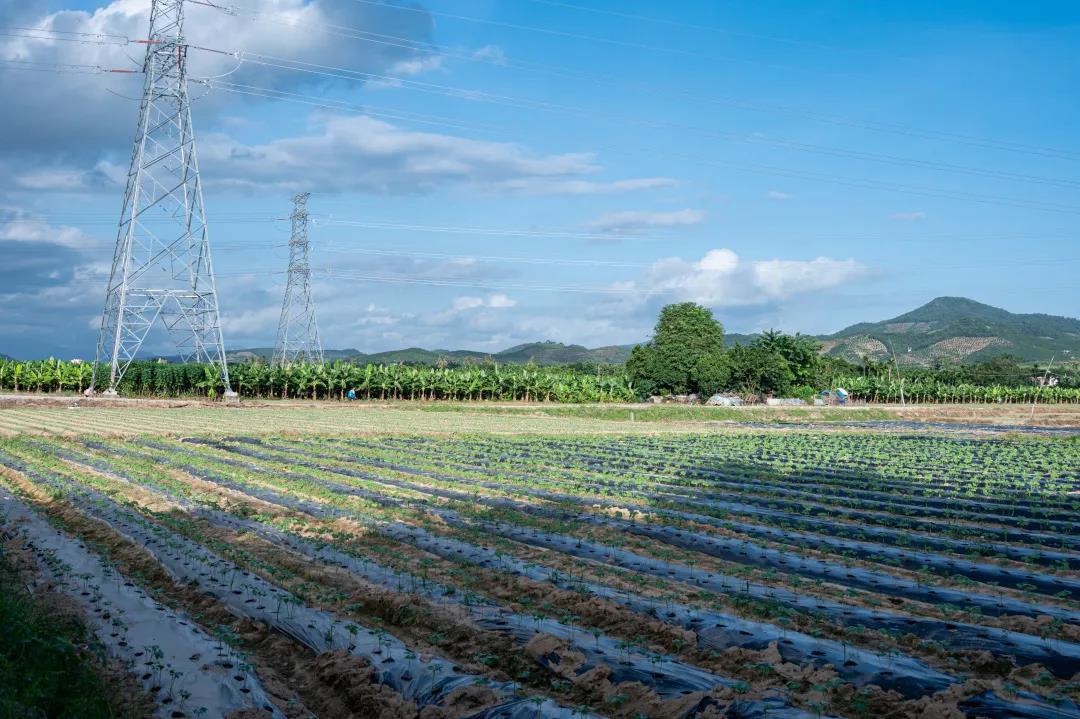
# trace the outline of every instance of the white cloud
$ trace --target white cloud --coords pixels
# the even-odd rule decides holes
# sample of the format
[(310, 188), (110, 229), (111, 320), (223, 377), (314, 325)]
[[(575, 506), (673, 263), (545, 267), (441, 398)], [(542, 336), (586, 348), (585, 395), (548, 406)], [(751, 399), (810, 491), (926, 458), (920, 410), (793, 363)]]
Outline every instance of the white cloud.
[[(237, 51), (274, 57), (299, 58), (314, 64), (350, 68), (360, 72), (413, 74), (437, 67), (440, 60), (415, 46), (431, 39), (432, 18), (424, 12), (403, 13), (393, 7), (331, 0), (260, 0), (258, 17), (234, 15), (201, 5), (190, 4), (186, 13), (185, 37), (191, 46), (225, 50), (225, 54), (192, 49), (189, 54), (189, 75), (194, 79), (230, 73), (228, 81), (282, 90), (324, 84), (327, 79), (308, 73), (289, 71), (252, 61), (241, 63), (227, 53)], [(0, 66), (0, 96), (12, 101), (19, 110), (0, 113), (0, 149), (23, 155), (36, 152), (95, 161), (103, 151), (124, 153), (134, 131), (136, 106), (120, 98), (140, 96), (141, 75), (107, 74), (87, 79), (87, 75), (34, 72)], [(123, 42), (146, 39), (151, 3), (144, 0), (112, 0), (91, 11), (70, 10), (42, 13), (43, 2), (0, 2), (0, 22), (37, 29), (37, 36), (57, 31), (113, 36), (116, 40), (99, 44), (7, 37), (0, 38), (0, 60), (15, 60), (46, 65), (86, 65), (110, 69), (138, 67), (143, 46)], [(247, 100), (243, 97), (217, 90), (206, 95), (197, 105), (201, 127)], [(368, 32), (403, 38), (395, 44), (350, 41), (333, 32), (331, 26), (361, 28)]]
[(389, 69), (390, 74), (400, 75), (413, 76), (439, 69), (443, 66), (444, 57), (437, 55), (426, 56), (406, 59), (395, 62)]
[(449, 309), (429, 314), (422, 318), (422, 323), (428, 328), (443, 328), (463, 323), (475, 329), (487, 325), (504, 323), (504, 319), (497, 319), (505, 313), (503, 311), (516, 306), (517, 302), (503, 293), (493, 293), (486, 297), (470, 296), (459, 296), (454, 298)]
[(321, 122), (310, 134), (274, 140), (261, 145), (248, 145), (223, 134), (204, 135), (200, 147), (204, 175), (216, 184), (243, 189), (275, 189), (291, 190), (316, 187), (323, 191), (365, 191), (383, 193), (427, 192), (452, 181), (495, 185), (514, 179), (557, 178), (593, 173), (601, 170), (589, 153), (536, 154), (515, 143), (473, 140), (444, 134), (408, 130), (367, 116), (321, 117)]
[(776, 190), (769, 190), (766, 194), (766, 199), (777, 201), (784, 201), (792, 199), (795, 196), (789, 193)]
[(117, 165), (103, 160), (98, 162), (92, 170), (80, 170), (65, 168), (40, 168), (13, 177), (16, 187), (29, 190), (71, 192), (94, 189), (115, 188), (123, 185), (125, 172)]
[(715, 272), (723, 274), (729, 273), (735, 269), (738, 265), (739, 261), (738, 255), (729, 249), (717, 249), (709, 251), (699, 262), (698, 265), (703, 271)]
[(236, 312), (223, 311), (221, 315), (222, 332), (226, 335), (250, 335), (270, 332), (277, 323), (280, 317), (280, 307), (265, 306), (259, 308), (243, 310)]
[(501, 66), (507, 65), (507, 59), (504, 51), (500, 46), (494, 45), (486, 45), (476, 50), (471, 54), (474, 60), (486, 61)]
[(516, 306), (517, 302), (506, 295), (501, 293), (490, 294), (487, 298), (467, 296), (462, 296), (455, 298), (452, 305), (452, 309), (457, 312), (466, 311), (479, 308), (510, 308)]
[(891, 220), (905, 222), (910, 222), (924, 220), (927, 216), (925, 212), (921, 211), (912, 211), (910, 212), (900, 212), (892, 213), (889, 217)]
[(678, 184), (677, 179), (662, 177), (636, 178), (603, 182), (579, 179), (554, 179), (533, 177), (510, 180), (498, 184), (498, 188), (534, 195), (587, 195), (606, 194), (672, 187)]
[(607, 213), (586, 224), (589, 228), (601, 231), (615, 233), (630, 233), (650, 228), (685, 226), (694, 225), (703, 221), (705, 217), (705, 211), (686, 208), (681, 210), (666, 212), (639, 211), (635, 210)]
[(651, 297), (659, 297), (666, 301), (692, 301), (712, 307), (733, 307), (769, 303), (841, 286), (865, 278), (868, 274), (867, 268), (853, 259), (839, 260), (823, 257), (810, 260), (763, 260), (745, 261), (729, 248), (709, 250), (699, 261), (688, 261), (678, 257), (666, 258), (655, 263), (637, 280), (619, 283), (618, 287), (632, 295), (634, 303), (640, 304)]
[(0, 241), (27, 243), (53, 244), (72, 249), (80, 249), (91, 241), (82, 230), (69, 226), (54, 226), (45, 221), (34, 218), (22, 210), (0, 206)]
[(456, 311), (465, 311), (484, 306), (484, 300), (479, 297), (458, 297), (454, 299), (452, 309)]

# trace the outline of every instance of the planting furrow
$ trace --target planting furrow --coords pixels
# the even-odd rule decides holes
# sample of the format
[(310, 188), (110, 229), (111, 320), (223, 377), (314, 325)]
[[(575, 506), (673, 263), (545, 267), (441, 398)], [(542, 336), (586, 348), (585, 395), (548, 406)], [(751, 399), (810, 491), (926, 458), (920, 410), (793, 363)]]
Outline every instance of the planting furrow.
[[(566, 667), (559, 665), (558, 652), (539, 655), (535, 659), (558, 676), (580, 678), (603, 664), (609, 682), (616, 685), (638, 682), (646, 686), (662, 700), (678, 702), (694, 692), (707, 692), (718, 686), (737, 688), (741, 683), (658, 654), (647, 654), (601, 634), (594, 633), (588, 642), (583, 642), (584, 632), (551, 619), (539, 621), (493, 605), (464, 605), (477, 626), (487, 631), (509, 634), (523, 647), (546, 636), (558, 639), (571, 652), (585, 657), (583, 665), (575, 661)], [(260, 522), (193, 505), (184, 496), (155, 485), (155, 491), (164, 493), (190, 513), (218, 525), (251, 532), (278, 546), (285, 546), (312, 559), (345, 569), (376, 583), (406, 582), (435, 602), (462, 605), (457, 593), (417, 577), (385, 569), (369, 559), (360, 559), (317, 542), (298, 537)], [(740, 700), (727, 708), (731, 716), (770, 716), (809, 719), (806, 713), (786, 705), (780, 696), (761, 700)], [(85, 462), (99, 471), (129, 482), (140, 483), (138, 478), (121, 472), (107, 463), (69, 455), (68, 460)], [(678, 716), (693, 716), (718, 703), (710, 697), (701, 697)], [(933, 677), (932, 669), (924, 668), (923, 675)], [(139, 454), (121, 449), (120, 454), (134, 456)], [(218, 481), (213, 476), (201, 476), (205, 481)]]
[[(683, 626), (697, 633), (702, 646), (718, 650), (733, 647), (760, 649), (775, 641), (781, 641), (780, 653), (786, 661), (819, 665), (834, 664), (840, 674), (857, 686), (872, 684), (899, 691), (909, 697), (916, 691), (932, 691), (954, 681), (917, 661), (905, 657), (883, 656), (847, 647), (831, 640), (814, 638), (767, 624), (669, 603), (667, 621), (675, 620)], [(486, 567), (493, 567), (492, 550), (455, 539), (434, 535), (418, 527), (355, 517), (364, 521), (380, 533), (451, 561), (471, 563)], [(658, 602), (593, 583), (578, 582), (566, 585), (617, 602), (643, 614), (656, 616)], [(308, 542), (308, 549), (300, 549), (301, 541), (275, 528), (268, 528), (255, 521), (233, 518), (222, 520), (222, 513), (215, 513), (216, 519), (245, 527), (304, 552), (315, 558), (325, 557), (326, 549)], [(536, 580), (560, 584), (559, 574), (545, 567), (502, 556), (499, 560), (500, 568)], [(204, 469), (187, 465), (174, 465), (205, 481), (218, 482), (220, 478)], [(279, 505), (297, 509), (302, 505), (283, 495), (276, 498)], [(330, 519), (340, 516), (339, 512), (314, 510), (314, 516)], [(350, 561), (334, 554), (333, 563), (346, 564)], [(362, 560), (360, 569), (372, 567), (371, 560)], [(259, 497), (265, 501), (275, 501), (270, 492)], [(313, 510), (309, 503), (304, 509)]]
[[(930, 603), (946, 603), (965, 608), (973, 607), (990, 616), (1016, 615), (1033, 617), (1048, 616), (1071, 622), (1080, 622), (1080, 614), (1059, 607), (938, 587), (928, 587), (887, 574), (853, 567), (841, 567), (828, 562), (769, 548), (743, 540), (716, 535), (711, 535), (650, 523), (607, 518), (584, 512), (570, 513), (560, 508), (545, 508), (524, 502), (478, 495), (386, 478), (366, 472), (325, 465), (295, 457), (290, 460), (295, 465), (357, 478), (464, 502), (478, 502), (489, 506), (574, 522), (601, 526), (650, 538), (727, 561), (769, 568), (875, 592)], [(1017, 585), (1027, 582), (1042, 589), (1053, 588), (1048, 593), (1070, 591), (1069, 596), (1080, 596), (1080, 589), (1061, 579), (1045, 575), (1027, 575), (1019, 577), (987, 565), (984, 574), (1006, 575)], [(245, 446), (214, 443), (211, 446), (255, 459), (280, 462), (282, 458)], [(668, 511), (604, 501), (609, 506), (624, 507), (700, 522), (709, 518), (689, 513)], [(447, 481), (467, 481), (398, 465), (388, 465), (389, 469)], [(962, 575), (963, 564), (946, 558), (927, 555), (927, 561), (940, 561), (940, 566)], [(555, 501), (580, 501), (580, 497), (531, 490), (533, 494)], [(854, 549), (857, 544), (823, 538), (822, 544)], [(474, 482), (486, 488), (506, 489), (505, 484)]]
[[(751, 480), (762, 470), (781, 475), (781, 481), (812, 483), (816, 486), (825, 481), (842, 489), (854, 483), (872, 486), (881, 483), (888, 488), (904, 490), (953, 491), (959, 496), (977, 494), (982, 486), (993, 481), (993, 477), (977, 476), (977, 469), (923, 460), (917, 464), (896, 463), (895, 453), (903, 454), (902, 446), (891, 447), (889, 458), (880, 462), (866, 459), (839, 459), (834, 455), (809, 457), (804, 454), (796, 459), (803, 468), (796, 470), (792, 465), (793, 455), (784, 455), (738, 452), (738, 462), (732, 462), (732, 454), (715, 455), (708, 451), (693, 453), (697, 463), (671, 462), (668, 458), (673, 453), (677, 454), (686, 446), (681, 441), (662, 443), (647, 452), (640, 446), (621, 444), (617, 441), (606, 447), (592, 446), (587, 449), (598, 453), (591, 456), (575, 452), (576, 457), (586, 457), (597, 465), (615, 465), (625, 468), (641, 467), (645, 469), (672, 470), (731, 478), (740, 481)], [(1039, 476), (1027, 476), (1023, 480), (1037, 485), (1043, 490), (1059, 492), (1071, 485), (1068, 479), (1055, 479), (1052, 484)], [(990, 483), (985, 494), (999, 500), (999, 493), (1022, 497), (1019, 490)], [(741, 476), (731, 476), (728, 472), (711, 469), (705, 464), (735, 465), (745, 469)], [(904, 481), (894, 474), (884, 478), (882, 472), (898, 471), (912, 475)], [(909, 443), (921, 445), (931, 441), (923, 437), (908, 438)], [(959, 440), (950, 440), (948, 446), (963, 445)], [(978, 444), (983, 447), (994, 446), (993, 442), (985, 441)], [(854, 452), (864, 452), (866, 447), (852, 448)], [(998, 462), (996, 457), (987, 461)]]
[[(122, 508), (102, 493), (71, 484), (57, 474), (35, 470), (15, 456), (0, 451), (0, 463), (37, 483), (77, 499), (76, 505), (147, 551), (180, 583), (193, 583), (240, 616), (264, 623), (317, 654), (341, 650), (365, 659), (377, 668), (378, 682), (392, 688), (421, 706), (438, 705), (448, 700), (456, 691), (475, 686), (477, 677), (460, 672), (445, 660), (421, 657), (392, 635), (360, 626), (353, 632), (346, 631), (346, 624), (327, 612), (309, 607), (290, 593), (224, 559), (189, 539), (148, 521), (133, 511)], [(531, 719), (539, 717), (568, 719), (581, 715), (548, 699), (517, 698), (515, 685), (486, 681), (484, 685), (498, 697), (495, 704), (468, 715), (469, 719)]]
[[(1080, 582), (1034, 572), (1009, 571), (995, 565), (916, 551), (908, 547), (902, 549), (885, 546), (877, 542), (841, 539), (829, 535), (793, 531), (787, 527), (778, 528), (728, 519), (719, 520), (713, 516), (590, 496), (563, 494), (530, 487), (520, 487), (502, 482), (484, 482), (461, 476), (450, 476), (383, 461), (316, 452), (310, 448), (291, 445), (272, 444), (267, 446), (273, 449), (299, 452), (308, 457), (348, 463), (364, 463), (447, 482), (464, 483), (507, 492), (521, 491), (556, 502), (573, 502), (619, 508), (695, 522), (788, 544), (795, 544), (823, 551), (830, 550), (851, 553), (860, 559), (918, 570), (928, 567), (946, 576), (960, 575), (976, 581), (1066, 598), (1080, 599)], [(695, 497), (646, 493), (644, 498), (688, 505), (699, 504), (715, 509), (799, 524), (836, 530), (853, 530), (857, 527), (822, 520), (811, 520), (776, 510), (765, 510), (736, 503), (701, 502)], [(1036, 554), (1044, 561), (1054, 560), (1065, 566), (1080, 565), (1080, 555), (995, 545), (1002, 554), (1028, 558)], [(897, 534), (882, 530), (886, 537), (895, 540)], [(960, 544), (977, 545), (951, 540)]]
[[(956, 680), (903, 657), (883, 657), (843, 646), (836, 642), (821, 641), (774, 627), (675, 604), (668, 604), (666, 614), (697, 634), (703, 646), (731, 646), (733, 636), (754, 637), (741, 646), (765, 646), (774, 641), (779, 642), (782, 655), (788, 660), (803, 660), (827, 657), (840, 668), (841, 675), (854, 674), (866, 680), (868, 668), (873, 668), (875, 683), (900, 691), (906, 696), (920, 696), (941, 688)], [(215, 512), (218, 520), (256, 532), (320, 561), (347, 568), (386, 584), (395, 579), (400, 583), (405, 575), (387, 570), (371, 562), (261, 525), (255, 522)], [(636, 670), (624, 669), (617, 674), (618, 680), (648, 679), (663, 689), (663, 660), (654, 656), (642, 657), (620, 645), (616, 647), (601, 636), (595, 646), (602, 649), (599, 655), (583, 652), (589, 659), (608, 660), (620, 652), (623, 666), (635, 665)], [(491, 550), (433, 536), (415, 528), (407, 528), (414, 543), (446, 558), (486, 565), (492, 564)], [(1033, 716), (1051, 716), (1049, 707), (1026, 700), (1020, 704), (991, 696), (965, 700), (965, 715), (996, 718), (1026, 716), (1028, 711), (1037, 711)], [(473, 610), (479, 625), (496, 629), (514, 626), (521, 642), (536, 638), (539, 630), (527, 628), (525, 618), (504, 612), (491, 613), (488, 607), (478, 607)], [(596, 584), (578, 582), (569, 586), (605, 597), (644, 614), (656, 614), (659, 603)], [(551, 578), (551, 571), (504, 557), (497, 559), (505, 571), (546, 578), (558, 585), (560, 580)], [(540, 629), (574, 645), (577, 652), (587, 648), (574, 641), (576, 628), (542, 619)], [(420, 591), (434, 601), (445, 602), (449, 596), (458, 604), (457, 593), (411, 576), (409, 583), (427, 588)], [(784, 716), (788, 714), (770, 709), (769, 716)]]
[[(693, 450), (693, 440), (680, 439), (646, 450), (647, 443), (627, 444), (615, 440), (605, 447), (576, 443), (570, 453), (563, 444), (549, 441), (543, 445), (553, 451), (545, 455), (547, 460), (562, 463), (569, 459), (589, 464), (596, 472), (612, 468), (642, 472), (652, 471), (690, 477), (729, 479), (738, 483), (759, 481), (769, 484), (809, 484), (816, 488), (824, 485), (842, 491), (853, 484), (873, 486), (881, 483), (904, 494), (909, 490), (932, 487), (932, 491), (953, 491), (959, 497), (976, 494), (983, 483), (992, 479), (971, 476), (961, 483), (949, 477), (971, 473), (955, 465), (935, 465), (926, 461), (917, 465), (894, 467), (891, 454), (889, 461), (877, 464), (866, 463), (863, 470), (836, 467), (836, 456), (807, 457), (799, 456), (795, 465), (792, 455), (780, 457), (741, 451), (719, 455)], [(1049, 500), (1061, 499), (1063, 491), (1076, 484), (1058, 479), (1051, 485), (1036, 477), (1027, 479), (1028, 483), (1043, 484)], [(1030, 490), (1025, 497), (1018, 489), (993, 484), (986, 488), (986, 496), (996, 497), (999, 491), (1030, 499)], [(906, 481), (882, 478), (882, 472), (900, 469), (916, 476)], [(519, 445), (502, 443), (495, 445), (516, 453), (524, 449)], [(686, 454), (689, 448), (696, 462), (672, 459)], [(537, 447), (528, 447), (524, 450), (531, 456), (537, 456)], [(723, 465), (723, 470), (712, 469), (708, 465)], [(927, 438), (913, 438), (914, 442), (925, 443)], [(852, 451), (866, 451), (864, 446)]]
[[(783, 498), (788, 498), (790, 508), (811, 506), (824, 511), (831, 508), (873, 512), (884, 512), (897, 517), (932, 517), (948, 520), (961, 520), (999, 525), (1029, 531), (1036, 530), (1046, 532), (1049, 538), (1056, 539), (1075, 537), (1080, 525), (1075, 521), (1058, 521), (1024, 516), (1016, 514), (1008, 515), (985, 511), (956, 510), (953, 502), (946, 503), (944, 507), (912, 506), (896, 493), (879, 500), (845, 498), (843, 488), (828, 487), (829, 503), (821, 503), (824, 488), (818, 486), (813, 490), (794, 489), (775, 483), (764, 483), (732, 478), (730, 474), (714, 470), (699, 469), (684, 471), (676, 475), (710, 480), (709, 485), (728, 488), (744, 501), (774, 503)], [(700, 496), (724, 499), (731, 496), (730, 492), (720, 493), (704, 491), (699, 487)], [(640, 477), (643, 468), (627, 465), (624, 472), (627, 476)], [(610, 473), (611, 465), (587, 465), (588, 470), (601, 468)], [(768, 496), (754, 495), (752, 491), (767, 492)], [(1080, 549), (1080, 542), (1069, 545)], [(1072, 518), (1076, 514), (1065, 514)]]
[[(826, 515), (864, 524), (908, 528), (935, 534), (952, 534), (959, 533), (1007, 542), (1035, 545), (1039, 548), (1047, 547), (1080, 550), (1080, 535), (1073, 533), (1060, 534), (1035, 532), (980, 523), (960, 523), (926, 519), (883, 510), (859, 509), (820, 501), (822, 496), (820, 491), (802, 493), (807, 499), (799, 501), (739, 493), (737, 486), (734, 495), (723, 494), (718, 496), (736, 500), (741, 503), (767, 508), (788, 510), (799, 515)], [(620, 474), (634, 483), (641, 476), (642, 467), (628, 469)]]
[[(256, 521), (238, 518), (218, 511), (192, 510), (199, 515), (220, 524), (244, 529), (314, 560), (347, 570), (375, 584), (385, 586), (406, 585), (432, 603), (457, 605), (467, 611), (475, 624), (484, 630), (512, 635), (519, 646), (526, 647), (550, 637), (557, 638), (560, 649), (536, 655), (536, 660), (555, 675), (576, 680), (603, 665), (609, 682), (615, 686), (636, 681), (646, 686), (662, 700), (679, 702), (694, 692), (708, 693), (717, 686), (738, 688), (739, 682), (659, 654), (648, 654), (601, 633), (590, 633), (588, 641), (584, 630), (547, 617), (518, 614), (491, 603), (466, 602), (457, 591), (420, 577), (388, 569), (367, 558), (361, 558), (326, 544), (305, 539)], [(743, 700), (739, 707), (740, 714), (783, 717), (806, 717), (805, 713), (786, 705), (780, 696), (762, 701)], [(681, 716), (693, 716), (718, 703), (712, 698), (695, 699)], [(918, 678), (933, 686), (943, 686), (941, 676), (926, 667)], [(585, 660), (563, 666), (566, 651), (579, 653)]]
[(0, 486), (0, 518), (6, 517), (7, 531), (21, 535), (55, 585), (80, 607), (97, 637), (109, 654), (132, 667), (142, 686), (156, 700), (156, 716), (169, 718), (206, 715), (220, 717), (246, 710), (262, 709), (262, 716), (283, 717), (265, 693), (257, 677), (232, 652), (221, 647), (189, 618), (179, 615), (152, 599), (140, 588), (103, 563), (81, 543), (53, 528), (11, 493)]
[[(507, 523), (467, 519), (450, 510), (424, 506), (425, 510), (451, 525), (465, 529), (476, 529), (528, 545), (553, 550), (571, 556), (688, 584), (695, 587), (736, 597), (741, 595), (778, 602), (841, 626), (863, 627), (893, 634), (908, 634), (963, 650), (986, 650), (998, 655), (1014, 657), (1021, 665), (1039, 662), (1058, 676), (1068, 677), (1080, 669), (1080, 645), (989, 627), (905, 615), (839, 603), (832, 600), (797, 594), (789, 590), (748, 582), (740, 577), (699, 571), (695, 572), (692, 568), (571, 537), (530, 529)], [(324, 519), (335, 519), (345, 514), (342, 510), (315, 502), (296, 498), (274, 490), (260, 489), (257, 496), (261, 499)], [(381, 503), (387, 506), (406, 506), (406, 501), (383, 497)], [(202, 477), (208, 481), (219, 481), (217, 476), (203, 472)], [(239, 491), (246, 491), (244, 484), (233, 482)], [(352, 517), (362, 522), (367, 518), (351, 513)], [(271, 472), (253, 465), (252, 471)], [(196, 477), (202, 470), (192, 467)]]
[[(792, 484), (808, 484), (819, 490), (827, 487), (830, 495), (839, 494), (846, 497), (898, 501), (913, 505), (946, 508), (961, 506), (975, 510), (992, 509), (1016, 516), (1037, 517), (1041, 519), (1072, 521), (1080, 507), (1080, 500), (1057, 500), (1046, 498), (1038, 503), (1020, 498), (1010, 502), (1003, 501), (998, 497), (973, 497), (970, 492), (945, 497), (936, 484), (933, 490), (901, 483), (884, 484), (881, 490), (852, 488), (849, 483), (822, 483), (821, 477), (807, 477), (797, 473), (789, 473), (773, 481), (751, 481), (743, 477), (735, 478), (726, 475), (731, 481), (714, 483), (740, 490), (748, 488), (766, 492)], [(346, 440), (350, 445), (383, 450), (396, 446), (392, 438), (380, 443), (362, 440)], [(637, 470), (633, 476), (639, 481), (645, 478), (674, 479), (678, 476), (645, 473), (640, 465), (621, 463), (626, 469)], [(424, 454), (435, 459), (445, 457), (445, 447), (443, 452), (411, 446), (408, 451)], [(590, 471), (606, 471), (612, 466), (610, 462), (600, 463), (588, 462)], [(499, 458), (496, 453), (481, 451), (471, 456), (489, 461)], [(685, 485), (654, 482), (656, 486), (685, 490)], [(886, 488), (902, 490), (898, 499), (898, 493)], [(690, 485), (697, 489), (701, 485)]]
[[(894, 560), (905, 562), (914, 549), (943, 551), (959, 554), (991, 555), (1020, 562), (1080, 570), (1080, 553), (1064, 552), (1012, 545), (971, 541), (921, 533), (905, 532), (884, 527), (845, 523), (732, 501), (726, 502), (711, 501), (708, 506), (720, 512), (742, 515), (781, 525), (786, 536), (789, 525), (827, 536), (856, 535), (853, 540), (873, 543), (859, 548), (861, 552), (871, 550), (873, 545), (887, 544), (905, 548), (899, 552), (880, 552)], [(557, 478), (547, 474), (541, 475), (496, 470), (481, 465), (449, 462), (425, 454), (427, 463), (439, 467), (504, 479), (516, 479), (528, 483), (540, 482), (569, 487), (586, 493), (580, 499), (594, 503), (596, 495), (612, 496), (614, 488), (629, 497), (692, 505), (699, 504), (697, 496), (691, 495), (648, 491), (653, 485), (596, 478)], [(306, 443), (308, 447), (336, 449), (344, 445), (336, 442), (321, 444)], [(364, 449), (381, 449), (364, 443)], [(352, 440), (345, 447), (356, 445)], [(688, 487), (678, 487), (685, 492)], [(926, 563), (919, 562), (919, 569)], [(982, 581), (997, 581), (992, 578)]]

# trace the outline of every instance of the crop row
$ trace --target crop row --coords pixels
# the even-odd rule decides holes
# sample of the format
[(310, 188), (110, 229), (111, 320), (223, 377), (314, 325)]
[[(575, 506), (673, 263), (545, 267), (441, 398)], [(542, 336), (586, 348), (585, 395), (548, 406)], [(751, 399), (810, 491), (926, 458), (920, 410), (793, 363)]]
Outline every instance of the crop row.
[[(704, 716), (722, 707), (731, 716), (811, 716), (825, 712), (907, 716), (941, 695), (967, 716), (1080, 716), (1074, 704), (1080, 660), (1074, 599), (1054, 597), (1076, 581), (1068, 567), (1049, 575), (1012, 558), (1002, 566), (925, 552), (925, 562), (942, 562), (943, 574), (930, 580), (887, 562), (889, 547), (851, 557), (856, 541), (807, 532), (796, 542), (770, 524), (715, 517), (687, 495), (629, 487), (564, 451), (575, 442), (526, 440), (347, 440), (238, 437), (226, 440), (59, 441), (26, 439), (5, 443), (0, 459), (9, 474), (62, 496), (142, 544), (183, 580), (199, 582), (200, 570), (222, 582), (224, 566), (241, 593), (217, 599), (266, 623), (312, 652), (358, 651), (373, 667), (388, 656), (406, 668), (410, 681), (380, 671), (377, 681), (416, 705), (443, 704), (482, 678), (490, 707), (549, 717), (573, 706), (611, 716)], [(470, 627), (471, 642), (425, 641), (421, 629), (387, 619), (401, 616), (333, 596), (353, 582), (403, 598), (378, 605), (422, 607), (420, 624)], [(381, 656), (361, 640), (384, 631), (403, 648)], [(430, 681), (414, 679), (430, 671), (420, 657), (421, 647), (445, 654)], [(442, 693), (432, 691), (435, 677), (470, 677)], [(1009, 689), (991, 691), (984, 679), (995, 678)], [(982, 571), (974, 585), (955, 580)], [(548, 469), (558, 464), (566, 476), (552, 478)], [(294, 613), (281, 622), (281, 600)], [(528, 692), (537, 702), (514, 698)]]

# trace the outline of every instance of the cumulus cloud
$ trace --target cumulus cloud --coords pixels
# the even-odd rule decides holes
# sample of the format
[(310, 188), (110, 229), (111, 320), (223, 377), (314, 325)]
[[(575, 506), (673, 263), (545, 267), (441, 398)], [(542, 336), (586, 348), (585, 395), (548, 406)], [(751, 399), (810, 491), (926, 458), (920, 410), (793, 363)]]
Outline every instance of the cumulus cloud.
[(667, 258), (654, 263), (640, 278), (617, 285), (638, 303), (659, 297), (664, 301), (691, 301), (712, 307), (733, 307), (767, 303), (842, 286), (867, 277), (868, 269), (853, 259), (842, 260), (820, 257), (810, 260), (744, 260), (728, 248), (711, 250), (695, 262), (676, 257)]
[(609, 181), (598, 181), (579, 179), (555, 179), (535, 178), (520, 178), (499, 183), (497, 188), (533, 195), (586, 195), (607, 194), (673, 187), (679, 183), (676, 179), (663, 177), (637, 178)]
[(769, 190), (766, 194), (766, 199), (777, 201), (784, 201), (792, 199), (795, 196), (789, 193), (776, 190)]
[(204, 136), (199, 150), (205, 178), (217, 185), (243, 189), (276, 189), (288, 191), (316, 187), (323, 191), (364, 191), (380, 193), (414, 193), (431, 191), (446, 183), (460, 181), (490, 185), (522, 178), (560, 178), (600, 171), (590, 153), (536, 154), (515, 143), (474, 140), (445, 134), (408, 130), (368, 116), (333, 116), (320, 118), (320, 124), (307, 134), (250, 146), (222, 133)]
[(0, 207), (0, 256), (5, 259), (0, 265), (0, 352), (19, 357), (38, 357), (56, 353), (84, 357), (87, 347), (93, 348), (99, 310), (110, 263), (93, 258), (86, 248), (92, 243), (100, 246), (108, 240), (91, 238), (76, 228), (54, 225), (36, 218), (19, 208)]
[(587, 223), (587, 227), (595, 230), (617, 234), (631, 233), (652, 228), (664, 228), (693, 225), (701, 223), (707, 214), (703, 211), (689, 208), (680, 210), (664, 212), (640, 211), (636, 210), (607, 213)]
[(506, 54), (500, 46), (494, 45), (486, 45), (472, 52), (472, 58), (475, 60), (484, 61), (501, 66), (505, 66), (507, 62)]
[[(257, 15), (242, 13), (235, 16), (198, 4), (187, 8), (185, 34), (190, 45), (304, 60), (316, 64), (348, 67), (362, 72), (414, 74), (439, 67), (434, 55), (416, 49), (415, 43), (431, 40), (432, 20), (426, 13), (401, 13), (390, 7), (344, 0), (262, 0)], [(141, 95), (141, 75), (43, 73), (13, 68), (10, 63), (0, 69), (0, 96), (18, 99), (19, 112), (0, 112), (0, 151), (22, 157), (43, 152), (55, 158), (96, 161), (102, 150), (125, 154), (135, 123), (138, 104), (122, 99)], [(10, 37), (0, 38), (0, 60), (47, 65), (87, 65), (106, 69), (139, 67), (144, 46), (131, 43), (145, 37), (148, 31), (150, 2), (113, 0), (92, 11), (75, 10), (45, 11), (42, 3), (0, 3), (0, 23), (33, 28), (38, 32), (15, 34), (48, 37), (57, 31), (107, 36), (99, 44)], [(326, 78), (250, 62), (242, 63), (230, 55), (193, 50), (189, 54), (189, 74), (193, 79), (229, 74), (229, 81), (282, 90), (327, 83)], [(197, 104), (201, 125), (246, 100), (238, 96), (214, 91)], [(403, 42), (391, 44), (354, 41), (333, 34), (332, 25), (405, 38)]]
[(891, 220), (903, 222), (911, 222), (923, 220), (927, 216), (925, 212), (921, 211), (911, 211), (909, 212), (900, 212), (892, 213), (889, 217)]
[(0, 241), (24, 243), (49, 244), (71, 249), (80, 249), (90, 241), (82, 230), (69, 226), (54, 226), (43, 220), (37, 219), (22, 209), (0, 206)]
[(452, 313), (461, 313), (483, 308), (505, 309), (517, 306), (517, 301), (502, 293), (494, 293), (485, 297), (479, 296), (458, 296), (453, 299), (449, 312)]
[(102, 159), (91, 170), (83, 170), (67, 168), (44, 167), (14, 176), (14, 183), (17, 189), (43, 191), (72, 192), (113, 189), (123, 186), (127, 172), (115, 164)]

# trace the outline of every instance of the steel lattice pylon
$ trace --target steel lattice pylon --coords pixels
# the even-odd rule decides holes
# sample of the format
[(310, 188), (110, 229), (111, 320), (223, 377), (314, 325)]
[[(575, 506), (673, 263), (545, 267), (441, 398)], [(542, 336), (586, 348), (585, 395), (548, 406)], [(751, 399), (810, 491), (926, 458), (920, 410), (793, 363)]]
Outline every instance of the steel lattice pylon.
[(272, 364), (279, 366), (300, 361), (322, 364), (324, 360), (318, 329), (314, 304), (311, 298), (307, 201), (311, 193), (302, 193), (293, 197), (294, 209), (291, 215), (292, 227), (287, 284), (281, 312)]
[[(217, 297), (187, 89), (186, 47), (183, 36), (184, 0), (153, 0), (149, 36), (144, 64), (144, 88), (96, 354), (97, 363), (110, 362), (108, 392), (112, 394), (154, 324), (160, 319), (174, 340), (181, 360), (218, 364), (227, 395), (232, 395), (222, 338)], [(93, 387), (98, 381), (96, 364)]]

